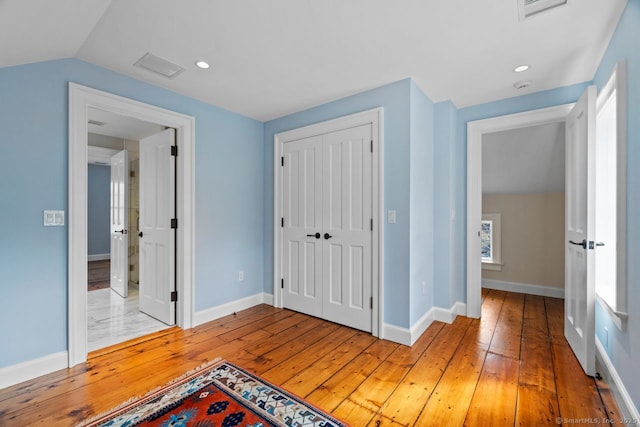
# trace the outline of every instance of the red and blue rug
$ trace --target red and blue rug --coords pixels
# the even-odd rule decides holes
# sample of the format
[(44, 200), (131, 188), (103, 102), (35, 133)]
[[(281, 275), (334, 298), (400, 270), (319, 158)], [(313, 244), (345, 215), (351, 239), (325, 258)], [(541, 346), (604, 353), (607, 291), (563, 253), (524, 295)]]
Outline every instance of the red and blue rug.
[(346, 425), (320, 410), (233, 364), (220, 360), (148, 394), (144, 397), (128, 402), (83, 424), (83, 426), (104, 426), (115, 427), (148, 426), (241, 427), (294, 426), (299, 427), (338, 427)]

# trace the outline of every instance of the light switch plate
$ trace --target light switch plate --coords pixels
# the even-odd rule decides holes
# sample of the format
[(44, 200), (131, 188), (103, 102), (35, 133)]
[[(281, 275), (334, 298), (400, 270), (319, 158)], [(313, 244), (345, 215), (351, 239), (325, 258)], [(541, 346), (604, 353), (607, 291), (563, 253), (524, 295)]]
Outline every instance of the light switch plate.
[(65, 220), (65, 212), (60, 210), (45, 210), (43, 217), (43, 226), (64, 226)]
[(388, 213), (388, 222), (389, 224), (393, 224), (396, 223), (396, 210), (389, 210)]

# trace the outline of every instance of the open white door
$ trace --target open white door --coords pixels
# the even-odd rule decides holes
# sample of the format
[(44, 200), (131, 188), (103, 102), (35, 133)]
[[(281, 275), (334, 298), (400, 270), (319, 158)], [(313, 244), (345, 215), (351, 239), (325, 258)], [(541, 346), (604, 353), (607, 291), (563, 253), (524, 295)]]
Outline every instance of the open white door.
[(566, 125), (566, 209), (565, 304), (565, 336), (586, 374), (593, 376), (595, 372), (595, 285), (594, 252), (595, 218), (595, 115), (596, 90), (595, 86), (589, 86), (569, 114)]
[(128, 152), (123, 150), (111, 157), (110, 206), (110, 285), (111, 289), (126, 299), (128, 295), (128, 231), (129, 171)]
[(140, 140), (140, 222), (139, 226), (140, 246), (140, 275), (139, 302), (141, 311), (169, 325), (175, 324), (175, 300), (172, 296), (175, 291), (175, 230), (172, 226), (172, 221), (175, 217), (175, 159), (171, 148), (175, 143), (175, 129), (169, 129)]

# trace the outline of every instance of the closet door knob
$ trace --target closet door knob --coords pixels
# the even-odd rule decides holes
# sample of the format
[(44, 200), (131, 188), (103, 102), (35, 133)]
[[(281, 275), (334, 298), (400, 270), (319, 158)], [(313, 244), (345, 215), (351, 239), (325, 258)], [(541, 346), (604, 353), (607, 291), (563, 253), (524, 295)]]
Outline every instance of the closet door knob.
[(138, 234), (138, 235), (141, 239), (143, 237), (143, 233), (141, 230)]
[(329, 233), (325, 233), (324, 235), (324, 239), (327, 240), (333, 237), (333, 235), (332, 237)]
[(316, 239), (320, 239), (321, 237), (321, 233), (317, 232), (314, 234), (307, 234), (307, 237), (315, 237)]

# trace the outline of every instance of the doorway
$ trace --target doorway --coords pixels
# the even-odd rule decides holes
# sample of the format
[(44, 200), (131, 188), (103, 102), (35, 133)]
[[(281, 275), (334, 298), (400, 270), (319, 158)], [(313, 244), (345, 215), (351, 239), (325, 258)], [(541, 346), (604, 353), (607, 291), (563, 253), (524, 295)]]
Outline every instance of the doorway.
[[(140, 146), (148, 141), (148, 137), (162, 132), (162, 126), (95, 108), (89, 108), (88, 160), (88, 262), (89, 288), (87, 308), (88, 338), (88, 350), (92, 351), (165, 329), (175, 323), (175, 319), (166, 323), (151, 316), (140, 303), (140, 259), (144, 251), (140, 252), (140, 195), (141, 191)], [(165, 277), (169, 275), (164, 273), (159, 275)]]
[(178, 196), (175, 202), (177, 217), (180, 221), (175, 233), (177, 252), (175, 270), (177, 298), (175, 320), (180, 328), (191, 328), (193, 323), (194, 251), (194, 169), (195, 121), (192, 117), (75, 84), (69, 82), (69, 243), (68, 247), (69, 273), (68, 325), (69, 367), (86, 361), (88, 348), (87, 343), (87, 218), (87, 144), (89, 109), (93, 108), (176, 129), (176, 145), (180, 154), (176, 159), (176, 170), (175, 179)]
[(481, 312), (481, 287), (482, 273), (480, 232), (482, 219), (482, 145), (483, 135), (492, 133), (557, 122), (564, 121), (571, 110), (572, 104), (481, 120), (468, 123), (467, 142), (467, 316), (479, 319)]

